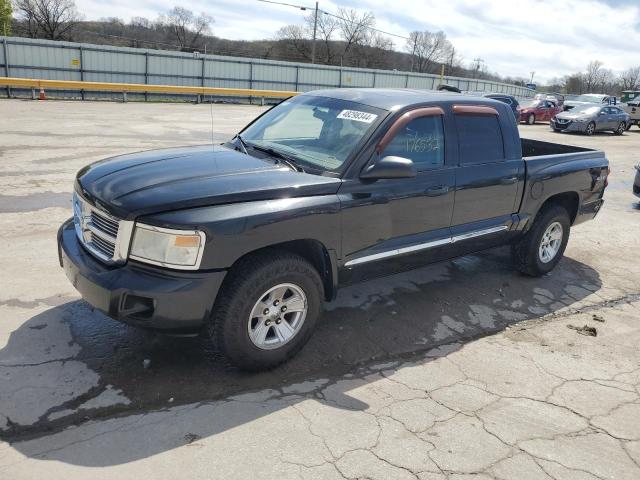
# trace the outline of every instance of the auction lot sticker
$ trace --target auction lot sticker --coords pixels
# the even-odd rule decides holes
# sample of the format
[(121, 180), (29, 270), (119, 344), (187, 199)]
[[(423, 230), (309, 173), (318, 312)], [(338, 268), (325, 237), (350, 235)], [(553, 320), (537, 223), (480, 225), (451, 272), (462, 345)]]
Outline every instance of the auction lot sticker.
[(375, 114), (365, 112), (350, 110), (343, 110), (338, 114), (337, 118), (342, 119), (347, 119), (360, 122), (367, 123), (372, 123), (378, 116)]

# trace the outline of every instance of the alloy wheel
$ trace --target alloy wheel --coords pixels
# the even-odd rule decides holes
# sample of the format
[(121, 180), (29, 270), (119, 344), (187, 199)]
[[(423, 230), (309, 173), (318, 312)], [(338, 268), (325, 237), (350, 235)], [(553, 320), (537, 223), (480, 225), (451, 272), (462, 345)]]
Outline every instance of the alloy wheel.
[(307, 299), (303, 289), (294, 284), (286, 283), (274, 286), (262, 294), (255, 304), (250, 314), (247, 325), (249, 337), (255, 346), (264, 350), (270, 350), (282, 347), (298, 334), (305, 320), (308, 309)]
[(547, 263), (553, 260), (556, 256), (561, 248), (563, 236), (563, 226), (558, 222), (553, 222), (546, 229), (542, 237), (539, 248), (539, 258), (542, 263)]

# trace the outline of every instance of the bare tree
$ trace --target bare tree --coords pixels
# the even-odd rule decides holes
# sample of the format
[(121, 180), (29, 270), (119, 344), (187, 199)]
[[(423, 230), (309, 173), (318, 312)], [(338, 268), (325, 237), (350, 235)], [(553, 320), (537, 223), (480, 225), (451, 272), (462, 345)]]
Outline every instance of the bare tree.
[(455, 51), (451, 42), (447, 39), (445, 34), (441, 31), (434, 33), (427, 31), (420, 32), (416, 31), (411, 32), (405, 46), (405, 50), (412, 55), (412, 70), (423, 73), (426, 72), (433, 72), (435, 63), (445, 63), (453, 56), (455, 60)]
[(589, 63), (586, 71), (583, 75), (583, 81), (584, 87), (587, 93), (593, 92), (595, 88), (596, 89), (601, 86), (604, 80), (606, 73), (603, 68), (603, 63), (598, 60), (594, 60)]
[(635, 90), (640, 88), (640, 65), (635, 67), (629, 68), (621, 73), (618, 78), (622, 90)]
[(307, 29), (304, 27), (296, 25), (288, 25), (279, 29), (276, 33), (276, 39), (286, 41), (295, 51), (299, 55), (306, 60), (311, 60), (311, 41), (309, 37)]
[(210, 33), (210, 24), (214, 21), (213, 17), (204, 13), (196, 15), (190, 10), (176, 6), (167, 14), (160, 17), (160, 23), (171, 31), (174, 38), (182, 50), (190, 51), (195, 49), (202, 36)]
[(59, 40), (68, 38), (71, 32), (81, 18), (77, 11), (75, 4), (73, 0), (16, 0), (16, 8), (18, 12), (19, 18), (23, 20), (26, 29), (29, 36), (33, 38), (39, 37), (54, 40)]
[(342, 64), (346, 56), (354, 46), (365, 44), (369, 29), (375, 26), (375, 17), (373, 13), (369, 12), (360, 14), (356, 10), (350, 9), (340, 8), (337, 15), (339, 36), (342, 41), (344, 46), (340, 56)]
[[(324, 63), (329, 64), (333, 63), (336, 53), (335, 45), (333, 41), (338, 27), (338, 19), (333, 16), (324, 14), (319, 12), (317, 23), (317, 27), (316, 36), (318, 41), (322, 43), (324, 56)], [(305, 26), (310, 38), (312, 38), (314, 22), (314, 14), (311, 14), (305, 18)]]

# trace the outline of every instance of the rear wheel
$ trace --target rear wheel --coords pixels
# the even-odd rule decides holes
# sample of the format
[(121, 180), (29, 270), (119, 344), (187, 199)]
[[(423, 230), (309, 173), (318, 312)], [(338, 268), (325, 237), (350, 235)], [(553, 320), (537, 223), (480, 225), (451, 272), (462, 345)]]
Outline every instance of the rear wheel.
[(624, 131), (628, 129), (627, 128), (625, 122), (620, 122), (620, 123), (617, 128), (614, 132), (615, 135), (623, 135)]
[(270, 369), (292, 357), (305, 345), (313, 332), (321, 310), (323, 294), (322, 282), (316, 269), (302, 257), (285, 251), (273, 251), (249, 257), (234, 267), (219, 294), (209, 326), (209, 333), (218, 349), (234, 364), (244, 370), (256, 371)]
[(533, 225), (520, 241), (512, 246), (512, 253), (515, 265), (520, 272), (533, 276), (540, 276), (552, 270), (562, 257), (568, 241), (570, 228), (570, 218), (566, 209), (558, 205), (551, 205), (545, 208), (537, 215)]
[(596, 126), (594, 122), (590, 122), (587, 126), (585, 132), (586, 135), (589, 136), (593, 135), (595, 132)]
[(527, 118), (527, 124), (531, 125), (535, 124), (536, 119), (534, 114), (529, 114)]

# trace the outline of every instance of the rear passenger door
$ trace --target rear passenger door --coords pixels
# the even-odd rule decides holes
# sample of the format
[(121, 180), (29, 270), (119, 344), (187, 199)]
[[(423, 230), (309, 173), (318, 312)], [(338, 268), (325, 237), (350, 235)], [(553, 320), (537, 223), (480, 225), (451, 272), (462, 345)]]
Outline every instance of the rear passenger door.
[(504, 241), (512, 224), (512, 214), (518, 211), (519, 188), (524, 177), (524, 164), (520, 149), (514, 147), (513, 142), (508, 143), (504, 140), (517, 134), (512, 122), (505, 117), (508, 112), (488, 106), (455, 105), (453, 109), (458, 145), (458, 160), (455, 172), (455, 186), (454, 209), (452, 220), (452, 237), (458, 254), (490, 247)]

